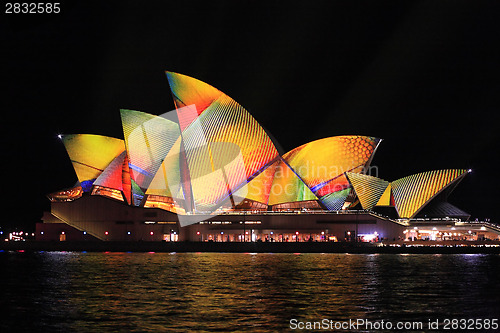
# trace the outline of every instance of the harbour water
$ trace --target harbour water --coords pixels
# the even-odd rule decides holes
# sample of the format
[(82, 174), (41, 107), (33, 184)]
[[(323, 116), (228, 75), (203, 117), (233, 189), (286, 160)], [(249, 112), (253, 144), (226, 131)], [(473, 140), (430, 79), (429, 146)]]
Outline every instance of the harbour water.
[[(429, 331), (429, 321), (439, 321), (441, 330), (447, 319), (500, 319), (500, 255), (494, 254), (409, 254), (300, 254), (204, 253), (96, 253), (74, 252), (11, 252), (0, 252), (0, 285), (1, 311), (0, 332), (190, 332), (220, 332), (231, 331), (264, 332), (291, 331), (291, 322), (303, 324), (327, 320), (332, 324), (361, 319), (380, 325), (373, 327), (358, 327), (356, 331), (382, 332), (381, 321), (394, 325), (398, 322), (421, 322), (423, 326), (403, 331)], [(482, 328), (474, 331), (496, 331)]]

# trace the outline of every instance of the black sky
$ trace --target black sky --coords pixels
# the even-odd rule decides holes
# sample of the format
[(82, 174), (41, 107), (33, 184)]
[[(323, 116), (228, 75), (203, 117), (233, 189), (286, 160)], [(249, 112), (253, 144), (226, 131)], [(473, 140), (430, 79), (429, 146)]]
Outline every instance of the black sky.
[(304, 143), (324, 137), (347, 134), (359, 134), (384, 138), (371, 165), (379, 166), (379, 176), (389, 181), (418, 172), (446, 168), (470, 168), (474, 170), (451, 195), (450, 201), (476, 217), (500, 222), (496, 207), (499, 183), (496, 167), (499, 145), (500, 9), (499, 1), (268, 1), (262, 2), (204, 1), (121, 2), (61, 1), (61, 14), (2, 14), (1, 26), (2, 99), (2, 192), (9, 194), (2, 202), (7, 213), (0, 222), (2, 226), (32, 225), (49, 206), (45, 194), (73, 184), (77, 180), (62, 144), (57, 139), (57, 133), (90, 133), (122, 137), (119, 108), (132, 109), (158, 114), (171, 110), (173, 105), (164, 71), (168, 70), (192, 76), (215, 86), (243, 105), (277, 140), (285, 152)]

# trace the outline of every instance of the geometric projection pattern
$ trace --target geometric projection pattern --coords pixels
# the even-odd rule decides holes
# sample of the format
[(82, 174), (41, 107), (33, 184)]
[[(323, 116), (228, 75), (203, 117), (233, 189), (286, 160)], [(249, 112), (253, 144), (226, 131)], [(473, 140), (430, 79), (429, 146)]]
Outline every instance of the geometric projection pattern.
[(150, 184), (146, 192), (147, 195), (153, 195), (174, 198), (184, 200), (181, 182), (181, 172), (182, 168), (180, 163), (181, 155), (179, 154), (180, 150), (181, 140), (178, 140), (171, 149), (163, 161), (159, 169)]
[(274, 177), (270, 191), (268, 205), (271, 206), (279, 204), (302, 201), (319, 200), (304, 183), (281, 158), (279, 162), (276, 166), (275, 169)]
[(331, 193), (325, 196), (320, 198), (321, 201), (328, 210), (332, 211), (336, 211), (341, 210), (347, 198), (351, 191), (351, 187), (343, 190)]
[(162, 117), (142, 112), (130, 110), (121, 110), (121, 116), (126, 147), (129, 160), (130, 170), (132, 178), (143, 191), (147, 189), (153, 178), (167, 154), (180, 136), (179, 126), (177, 123)]
[(448, 169), (444, 170), (438, 170), (420, 173), (405, 177), (392, 182), (391, 185), (394, 197), (396, 210), (401, 218), (413, 218), (428, 202), (445, 188), (463, 176), (467, 174), (467, 170), (461, 169)]
[(265, 169), (258, 175), (252, 179), (246, 184), (241, 188), (232, 194), (235, 197), (243, 198), (261, 203), (267, 205), (269, 200), (271, 188), (273, 182), (276, 166), (280, 161), (277, 161)]
[(211, 86), (206, 83), (188, 76), (171, 72), (166, 72), (167, 78), (170, 86), (176, 109), (193, 106), (195, 107), (195, 112), (179, 112), (178, 117), (181, 130), (182, 132), (187, 127), (209, 106), (223, 94), (221, 91)]
[(309, 187), (315, 193), (322, 187), (326, 185), (329, 181), (340, 176), (345, 172), (349, 172), (367, 167), (372, 158), (372, 156), (381, 140), (377, 138), (354, 135), (338, 136), (326, 138), (307, 143), (294, 149), (283, 155), (284, 160)]
[(197, 210), (210, 210), (215, 208), (232, 194), (238, 193), (238, 197), (244, 197), (245, 184), (267, 168), (278, 156), (278, 152), (270, 138), (260, 125), (244, 108), (231, 98), (217, 89), (199, 80), (178, 73), (167, 72), (167, 76), (177, 111), (177, 116), (182, 134), (183, 147), (185, 151), (193, 201)]
[(346, 172), (346, 174), (360, 202), (363, 209), (368, 210), (372, 209), (377, 203), (382, 195), (389, 184), (389, 182), (379, 178), (363, 174)]
[[(278, 156), (276, 148), (265, 132), (250, 114), (236, 102), (225, 95), (221, 95), (219, 99), (215, 101), (208, 107), (182, 132), (182, 136), (186, 152), (195, 205), (214, 205), (228, 196), (228, 192), (233, 192), (257, 174)], [(208, 182), (215, 186), (207, 186)]]

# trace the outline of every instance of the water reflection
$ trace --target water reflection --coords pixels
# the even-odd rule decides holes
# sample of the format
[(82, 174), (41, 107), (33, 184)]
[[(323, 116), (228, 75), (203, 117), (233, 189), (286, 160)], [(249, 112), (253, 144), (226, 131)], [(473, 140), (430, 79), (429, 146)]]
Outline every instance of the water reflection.
[(456, 317), (461, 318), (492, 318), (500, 314), (500, 255), (383, 255), (307, 254), (123, 253), (52, 253), (0, 253), (2, 305), (4, 318), (1, 322), (1, 331), (72, 331), (80, 332), (101, 331), (260, 331), (264, 332), (287, 330), (290, 318), (315, 321), (325, 318), (339, 321), (360, 318), (375, 320), (422, 320)]

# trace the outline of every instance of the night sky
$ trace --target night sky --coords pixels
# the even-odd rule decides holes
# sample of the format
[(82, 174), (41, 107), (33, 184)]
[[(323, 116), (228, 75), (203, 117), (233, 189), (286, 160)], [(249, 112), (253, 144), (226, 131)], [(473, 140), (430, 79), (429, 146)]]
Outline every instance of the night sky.
[(229, 1), (161, 1), (162, 5), (137, 1), (104, 2), (80, 1), (62, 1), (60, 14), (6, 14), (3, 7), (0, 28), (2, 75), (1, 97), (2, 123), (2, 227), (31, 227), (50, 206), (45, 194), (73, 185), (77, 180), (68, 157), (56, 134), (88, 133), (123, 137), (119, 109), (124, 108), (159, 114), (172, 110), (173, 103), (164, 71), (168, 70), (195, 77), (223, 91), (242, 105), (275, 137), (284, 152), (315, 139), (346, 134), (375, 136), (383, 139), (372, 163), (379, 168), (379, 176), (389, 181), (418, 172), (447, 168), (474, 169), (451, 195), (450, 202), (478, 218), (500, 222), (497, 206), (499, 185), (497, 166), (499, 148), (500, 70), (500, 2), (496, 1), (300, 1), (237, 2)]

